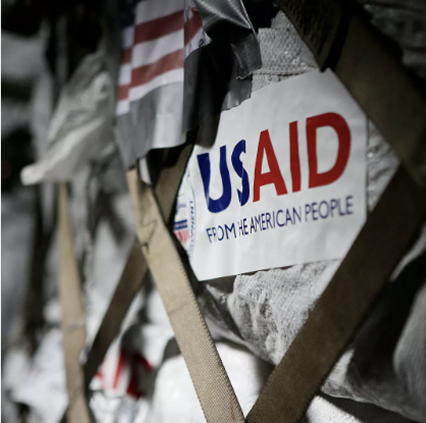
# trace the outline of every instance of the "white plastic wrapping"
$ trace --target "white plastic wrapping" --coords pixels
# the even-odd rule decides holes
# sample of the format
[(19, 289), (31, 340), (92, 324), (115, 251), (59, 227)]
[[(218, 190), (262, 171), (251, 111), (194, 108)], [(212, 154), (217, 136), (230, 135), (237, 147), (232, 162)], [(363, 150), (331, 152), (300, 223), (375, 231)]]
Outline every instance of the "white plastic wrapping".
[(75, 172), (83, 167), (92, 159), (99, 156), (105, 148), (111, 147), (113, 138), (111, 122), (113, 109), (113, 85), (108, 73), (104, 68), (104, 52), (101, 50), (85, 58), (62, 91), (58, 104), (51, 121), (48, 134), (49, 142), (47, 152), (38, 162), (23, 169), (21, 176), (22, 182), (27, 185), (38, 183), (42, 181), (68, 181), (74, 176)]
[[(410, 315), (410, 308), (425, 282), (425, 260), (426, 239), (423, 231), (419, 235), (415, 250), (409, 251), (385, 290), (382, 299), (354, 342), (334, 368), (323, 387), (323, 391), (336, 397), (350, 398), (357, 401), (369, 402), (419, 421), (425, 421), (426, 412), (424, 398), (426, 394), (425, 374), (416, 370), (425, 368), (424, 337), (419, 332), (416, 338), (410, 328), (421, 327), (422, 312), (420, 299)], [(236, 277), (209, 281), (200, 290), (199, 296), (204, 310), (215, 322), (220, 333), (229, 339), (239, 338), (239, 342), (245, 345), (257, 356), (276, 365), (285, 353), (296, 335), (308, 317), (311, 310), (340, 264), (338, 259), (238, 275)], [(278, 13), (271, 30), (264, 30), (264, 36), (260, 38), (264, 67), (255, 73), (254, 80), (259, 75), (257, 88), (310, 70), (310, 60), (301, 46), (302, 42), (282, 13)], [(399, 160), (370, 121), (368, 126), (367, 147), (367, 209), (372, 210), (398, 166)], [(278, 41), (287, 54), (263, 46)], [(411, 334), (409, 346), (405, 337), (407, 333)], [(273, 33), (278, 31), (282, 33), (280, 37)], [(282, 73), (277, 72), (281, 64)], [(265, 35), (271, 31), (271, 38)]]

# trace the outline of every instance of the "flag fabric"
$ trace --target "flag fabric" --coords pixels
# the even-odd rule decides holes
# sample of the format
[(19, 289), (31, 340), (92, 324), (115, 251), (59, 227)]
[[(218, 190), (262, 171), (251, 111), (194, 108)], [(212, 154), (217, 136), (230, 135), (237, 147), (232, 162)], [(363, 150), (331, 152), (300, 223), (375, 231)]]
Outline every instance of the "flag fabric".
[(203, 29), (202, 22), (200, 15), (195, 5), (194, 0), (185, 0), (184, 21), (184, 31), (185, 39), (184, 56), (186, 60), (190, 53), (199, 48), (211, 42), (211, 40)]
[(185, 141), (182, 132), (184, 67), (184, 59), (195, 49), (205, 44), (207, 37), (202, 28), (201, 20), (192, 0), (141, 0), (128, 3), (123, 16), (122, 45), (122, 61), (119, 74), (116, 112), (118, 123), (118, 137), (121, 151), (126, 166), (131, 167), (151, 149), (173, 147), (181, 144)]
[(117, 109), (117, 114), (121, 115), (130, 111), (130, 102), (142, 98), (149, 92), (162, 85), (183, 81), (184, 13), (183, 14), (184, 5), (182, 0), (143, 0), (137, 2), (133, 11), (134, 21), (122, 31), (122, 62), (120, 70)]

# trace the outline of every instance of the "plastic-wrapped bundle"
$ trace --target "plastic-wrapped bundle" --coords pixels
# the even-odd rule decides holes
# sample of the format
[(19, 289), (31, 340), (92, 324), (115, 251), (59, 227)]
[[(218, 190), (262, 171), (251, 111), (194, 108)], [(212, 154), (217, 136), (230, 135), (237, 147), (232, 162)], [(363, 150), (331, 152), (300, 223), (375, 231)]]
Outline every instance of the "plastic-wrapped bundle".
[(49, 144), (46, 152), (38, 163), (29, 166), (24, 169), (21, 176), (23, 183), (28, 185), (38, 183), (42, 181), (63, 181), (70, 180), (76, 171), (81, 169), (104, 150), (112, 147), (111, 142), (113, 138), (112, 129), (112, 85), (110, 77), (105, 69), (104, 54), (101, 48), (98, 52), (86, 57), (63, 90), (57, 107), (50, 123), (48, 136)]
[[(87, 343), (89, 347), (101, 321), (121, 272), (134, 236), (134, 223), (129, 197), (126, 192), (124, 173), (114, 142), (114, 133), (112, 124), (113, 110), (113, 88), (110, 77), (105, 68), (105, 57), (102, 48), (84, 59), (64, 88), (47, 131), (44, 124), (45, 97), (35, 99), (36, 108), (32, 123), (36, 136), (36, 143), (44, 144), (47, 140), (39, 138), (48, 133), (48, 146), (36, 145), (40, 151), (39, 161), (23, 170), (23, 179), (27, 184), (68, 181), (72, 187), (71, 207), (76, 255), (80, 260), (83, 276), (82, 293), (86, 309)], [(23, 377), (18, 379), (6, 378), (4, 384), (12, 399), (29, 407), (29, 418), (33, 421), (58, 422), (62, 419), (67, 403), (61, 334), (58, 328), (61, 317), (60, 305), (57, 296), (57, 239), (53, 236), (46, 260), (46, 270), (43, 276), (43, 292), (39, 294), (45, 301), (43, 313), (45, 322), (39, 346), (33, 357), (26, 357), (27, 365), (19, 370)], [(6, 363), (13, 363), (20, 353), (18, 349), (9, 349)], [(54, 196), (46, 196), (46, 202), (51, 201), (54, 209)], [(39, 88), (35, 95), (43, 94)], [(45, 76), (49, 75), (44, 68)]]
[[(426, 394), (424, 380), (425, 373), (417, 369), (425, 369), (426, 359), (421, 353), (424, 349), (424, 331), (412, 336), (422, 325), (424, 311), (422, 298), (426, 273), (425, 265), (426, 231), (423, 230), (413, 248), (409, 251), (392, 277), (379, 303), (349, 348), (336, 365), (323, 387), (322, 391), (337, 397), (344, 397), (375, 404), (386, 409), (395, 411), (409, 418), (423, 421), (426, 414), (423, 398)], [(334, 260), (238, 275), (234, 278), (208, 281), (200, 290), (200, 299), (206, 312), (214, 322), (215, 327), (222, 335), (245, 345), (258, 356), (271, 363), (277, 364), (306, 320), (315, 303), (339, 266), (340, 261)], [(315, 66), (311, 55), (290, 23), (280, 12), (273, 22), (271, 29), (259, 29), (259, 36), (263, 65), (253, 76), (254, 89), (312, 70)], [(372, 210), (400, 162), (370, 121), (368, 130), (367, 151), (367, 197), (368, 209)], [(405, 298), (404, 304), (396, 300)]]
[(31, 132), (28, 127), (35, 106), (30, 102), (30, 95), (32, 84), (38, 80), (42, 67), (40, 57), (43, 47), (43, 39), (45, 34), (41, 33), (35, 37), (23, 38), (2, 30), (2, 49), (3, 53), (2, 70), (3, 85), (11, 84), (11, 88), (2, 90), (2, 120), (1, 125), (2, 147), (2, 220), (3, 224), (2, 241), (3, 248), (2, 255), (4, 265), (2, 269), (2, 290), (3, 294), (2, 305), (2, 352), (6, 349), (11, 340), (18, 337), (19, 332), (22, 328), (24, 311), (24, 296), (27, 274), (27, 270), (23, 263), (29, 263), (29, 257), (31, 248), (29, 242), (33, 228), (33, 213), (35, 202), (34, 190), (19, 186), (19, 170), (33, 160), (34, 150), (30, 144)]
[[(339, 260), (262, 271), (218, 281), (209, 281), (199, 287), (199, 298), (210, 321), (215, 338), (220, 340), (218, 348), (244, 411), (248, 411), (255, 400), (271, 368), (266, 362), (277, 364), (306, 320), (315, 303), (339, 266)], [(424, 385), (425, 363), (423, 351), (425, 327), (425, 255), (426, 235), (424, 230), (416, 244), (400, 264), (377, 307), (322, 387), (326, 394), (372, 403), (415, 419), (422, 419), (425, 411), (422, 399), (426, 394)], [(135, 421), (139, 422), (202, 421), (203, 417), (182, 359), (171, 340), (173, 336), (155, 291), (150, 294), (134, 323), (113, 345), (92, 385), (91, 409), (99, 421)], [(77, 155), (63, 167), (55, 165), (59, 173), (54, 178), (63, 179), (62, 171), (67, 170), (65, 179), (72, 179), (75, 190), (74, 211), (79, 223), (80, 252), (85, 260), (87, 320), (89, 339), (93, 336), (107, 303), (131, 238), (130, 209), (127, 196), (113, 186), (120, 169), (115, 168), (107, 182), (96, 181), (84, 171), (74, 176), (76, 157), (88, 159), (103, 140), (99, 133), (110, 132), (110, 109), (103, 109), (111, 93), (105, 97), (93, 95), (94, 100), (101, 98), (92, 108), (93, 115), (85, 115), (91, 124), (94, 116), (101, 114), (100, 132), (86, 132), (78, 141)], [(282, 80), (316, 69), (312, 56), (284, 15), (279, 12), (271, 28), (260, 28), (259, 35), (263, 66), (253, 74), (253, 91)], [(388, 421), (402, 423), (405, 419), (376, 407), (329, 397), (323, 393), (314, 399), (304, 419), (309, 421), (358, 422)], [(398, 160), (370, 122), (368, 133), (367, 162), (367, 209), (372, 210), (397, 166)], [(112, 220), (99, 225), (97, 237), (87, 242), (87, 231), (94, 233), (94, 217), (90, 211), (101, 188), (113, 191), (112, 207), (119, 220), (125, 222), (125, 238), (114, 238)], [(16, 389), (16, 398), (37, 408), (43, 403), (32, 395), (36, 383)], [(63, 373), (58, 353), (50, 364), (55, 368), (60, 397), (57, 405), (65, 409)], [(60, 118), (54, 132), (64, 139), (75, 130), (75, 121)], [(56, 329), (46, 336), (39, 353), (45, 351), (45, 345), (58, 334)], [(107, 151), (101, 165), (111, 165), (113, 152)], [(98, 87), (96, 73), (94, 80), (89, 80), (88, 89)], [(57, 421), (61, 412), (48, 416)], [(26, 397), (22, 393), (25, 387), (31, 391)], [(77, 203), (82, 198), (85, 210)]]

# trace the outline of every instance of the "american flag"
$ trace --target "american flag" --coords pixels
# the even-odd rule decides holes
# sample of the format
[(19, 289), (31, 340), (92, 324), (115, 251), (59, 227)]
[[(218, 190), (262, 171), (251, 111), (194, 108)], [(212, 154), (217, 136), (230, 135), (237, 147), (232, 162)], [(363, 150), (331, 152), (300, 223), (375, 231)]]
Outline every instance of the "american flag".
[(122, 61), (119, 74), (118, 89), (117, 114), (122, 115), (130, 112), (130, 103), (138, 100), (154, 89), (170, 83), (183, 82), (184, 76), (184, 59), (192, 51), (202, 45), (208, 37), (204, 33), (199, 15), (192, 0), (141, 0), (129, 5), (122, 34)]
[(185, 220), (178, 221), (174, 223), (174, 233), (181, 243), (184, 244), (188, 241), (189, 237), (189, 234), (188, 223), (187, 219), (183, 219)]

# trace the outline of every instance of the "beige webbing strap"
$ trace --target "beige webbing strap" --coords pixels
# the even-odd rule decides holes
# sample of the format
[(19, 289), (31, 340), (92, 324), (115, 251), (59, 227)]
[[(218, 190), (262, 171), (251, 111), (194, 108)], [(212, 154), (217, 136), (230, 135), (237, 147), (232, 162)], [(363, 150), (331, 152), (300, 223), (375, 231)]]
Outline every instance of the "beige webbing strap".
[[(97, 371), (109, 347), (115, 338), (119, 333), (122, 322), (147, 273), (147, 266), (140, 248), (139, 242), (136, 238), (127, 260), (124, 269), (99, 329), (96, 335), (84, 367), (85, 379), (87, 386)], [(177, 192), (189, 157), (192, 151), (193, 145), (186, 145), (180, 153), (177, 162), (172, 166), (163, 169), (155, 189), (161, 210), (167, 221), (172, 212)]]
[(103, 360), (108, 349), (112, 342), (119, 333), (121, 325), (132, 302), (141, 287), (142, 282), (148, 269), (140, 248), (139, 242), (135, 239), (123, 271), (117, 286), (93, 343), (84, 366), (85, 381), (88, 386)]
[(315, 305), (307, 320), (281, 361), (272, 374), (254, 407), (246, 418), (249, 423), (272, 422), (295, 423), (300, 419), (310, 402), (347, 345), (397, 264), (409, 247), (426, 216), (426, 192), (418, 187), (401, 166), (386, 189), (341, 265), (322, 295)]
[[(248, 423), (273, 422), (295, 423), (300, 419), (310, 402), (366, 315), (397, 264), (409, 247), (424, 220), (426, 213), (426, 192), (424, 188), (426, 180), (426, 102), (402, 66), (382, 43), (369, 24), (362, 21), (361, 17), (356, 14), (352, 16), (335, 70), (338, 76), (399, 155), (404, 166), (399, 168), (371, 214), (352, 247), (280, 363), (274, 371), (255, 405), (247, 417)], [(343, 15), (338, 1), (327, 0), (319, 5), (327, 4), (326, 10), (335, 8), (337, 18), (326, 14), (315, 16), (315, 8), (306, 7), (313, 1), (277, 0), (279, 4), (293, 22), (322, 65), (327, 61), (327, 56), (333, 48), (334, 37), (341, 29), (336, 26)], [(316, 24), (310, 26), (305, 23), (316, 20)]]
[(395, 57), (381, 41), (371, 26), (356, 14), (351, 17), (346, 39), (335, 69), (336, 74), (392, 147), (400, 158), (407, 171), (420, 186), (426, 186), (426, 98), (419, 85), (415, 83), (399, 59)]
[(141, 182), (136, 171), (128, 171), (127, 178), (137, 224), (137, 233), (143, 252), (163, 301), (176, 337), (177, 342), (184, 358), (205, 416), (209, 423), (244, 422), (244, 416), (199, 307), (182, 262), (161, 214), (160, 209), (152, 189)]
[[(376, 35), (374, 30), (357, 15), (348, 16), (338, 0), (277, 0), (313, 51), (321, 67), (325, 66), (337, 49), (335, 39), (347, 33), (340, 50), (340, 58), (335, 68), (335, 72), (400, 157), (405, 168), (400, 168), (385, 191), (344, 261), (280, 364), (276, 368), (254, 407), (247, 417), (247, 422), (281, 422), (294, 423), (299, 419), (366, 314), (397, 263), (408, 247), (424, 218), (426, 210), (424, 186), (426, 182), (425, 101), (402, 66)], [(152, 190), (141, 185), (135, 173), (128, 173), (138, 223), (138, 232), (145, 255), (160, 291), (208, 422), (242, 421), (242, 414), (207, 329), (186, 276), (160, 214)], [(195, 326), (185, 313), (193, 315)], [(346, 21), (350, 22), (347, 28), (342, 28)], [(200, 342), (194, 340), (199, 336)]]
[(391, 48), (359, 11), (359, 5), (350, 6), (353, 2), (344, 2), (337, 0), (274, 0), (286, 14), (314, 54), (321, 68), (327, 63), (331, 52), (337, 64), (332, 66), (338, 77), (399, 156), (407, 171), (420, 186), (426, 186), (426, 120), (426, 96)]
[(60, 257), (59, 280), (59, 293), (62, 310), (62, 323), (61, 321), (65, 362), (66, 382), (69, 404), (66, 414), (68, 423), (90, 423), (89, 415), (85, 395), (85, 389), (83, 371), (79, 361), (80, 354), (84, 346), (86, 337), (85, 324), (85, 317), (81, 294), (81, 283), (76, 259), (73, 246), (72, 228), (69, 210), (69, 199), (66, 184), (60, 184), (58, 196), (58, 212)]

